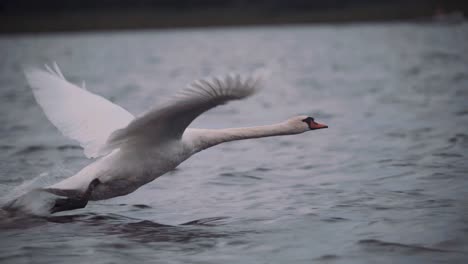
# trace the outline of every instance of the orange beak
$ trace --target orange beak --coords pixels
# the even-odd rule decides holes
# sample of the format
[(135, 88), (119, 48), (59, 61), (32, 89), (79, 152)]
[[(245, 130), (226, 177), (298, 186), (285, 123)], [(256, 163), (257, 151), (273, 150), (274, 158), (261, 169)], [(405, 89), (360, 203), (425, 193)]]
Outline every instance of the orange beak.
[(310, 125), (309, 124), (311, 130), (321, 129), (325, 128), (329, 128), (328, 127), (327, 125), (314, 122), (311, 122)]

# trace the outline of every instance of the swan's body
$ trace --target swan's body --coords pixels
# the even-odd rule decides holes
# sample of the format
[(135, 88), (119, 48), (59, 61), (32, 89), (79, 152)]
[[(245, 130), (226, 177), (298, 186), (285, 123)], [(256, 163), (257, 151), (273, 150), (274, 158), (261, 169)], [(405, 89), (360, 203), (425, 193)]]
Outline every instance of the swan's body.
[[(248, 97), (258, 91), (259, 79), (255, 77), (242, 78), (238, 76), (230, 76), (196, 81), (188, 88), (179, 93), (172, 101), (137, 118), (122, 108), (91, 92), (67, 82), (55, 63), (53, 69), (46, 66), (47, 71), (34, 68), (26, 71), (26, 77), (33, 90), (36, 99), (51, 122), (65, 135), (79, 142), (88, 158), (98, 158), (97, 160), (74, 175), (45, 189), (55, 193), (88, 193), (87, 200), (101, 200), (129, 194), (143, 185), (172, 170), (189, 157), (202, 150), (221, 143), (235, 140), (302, 133), (309, 130), (327, 127), (314, 122), (313, 118), (302, 116), (295, 117), (279, 124), (246, 128), (217, 129), (195, 129), (187, 127), (197, 116), (212, 108), (230, 101)], [(90, 190), (90, 183), (96, 179), (98, 183)]]

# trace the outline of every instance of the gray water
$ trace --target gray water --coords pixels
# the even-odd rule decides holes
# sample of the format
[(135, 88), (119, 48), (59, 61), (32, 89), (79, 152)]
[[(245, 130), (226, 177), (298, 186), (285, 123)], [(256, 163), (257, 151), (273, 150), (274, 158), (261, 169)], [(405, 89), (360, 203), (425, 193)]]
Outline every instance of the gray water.
[(269, 124), (300, 114), (310, 115), (330, 128), (298, 135), (232, 142), (201, 152), (185, 162), (176, 170), (124, 197), (90, 203), (87, 208), (47, 217), (11, 216), (3, 212), (0, 217), (0, 262), (5, 263), (365, 263), (468, 263), (468, 174), (468, 25), (408, 24), (380, 24), (374, 25), (309, 26), (265, 28), (243, 28), (4, 36), (0, 37), (0, 150), (0, 190), (4, 201), (27, 190), (56, 182), (71, 175), (89, 163), (76, 143), (63, 137), (49, 122), (35, 102), (21, 70), (23, 66), (37, 65), (56, 60), (69, 80), (78, 83), (85, 79), (88, 88), (137, 114), (159, 104), (193, 79), (230, 72), (249, 72), (261, 67), (270, 70), (271, 75), (264, 90), (253, 98), (228, 104), (208, 112), (194, 122), (193, 127), (217, 128)]

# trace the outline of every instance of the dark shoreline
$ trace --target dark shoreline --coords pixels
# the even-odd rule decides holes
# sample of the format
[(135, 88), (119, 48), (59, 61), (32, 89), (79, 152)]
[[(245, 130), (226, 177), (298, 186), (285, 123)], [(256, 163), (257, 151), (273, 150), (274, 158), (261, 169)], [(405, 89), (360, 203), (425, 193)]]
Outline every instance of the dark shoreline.
[[(114, 30), (185, 28), (231, 26), (270, 25), (305, 24), (314, 23), (331, 23), (335, 24), (344, 23), (378, 22), (397, 21), (433, 21), (437, 11), (437, 5), (419, 5), (410, 3), (404, 5), (386, 4), (372, 5), (334, 9), (262, 8), (247, 7), (231, 8), (205, 8), (201, 9), (185, 8), (179, 9), (163, 8), (123, 7), (106, 9), (100, 8), (68, 10), (63, 10), (52, 12), (41, 10), (35, 12), (28, 10), (5, 12), (0, 16), (0, 34), (30, 33), (43, 32), (72, 32)], [(459, 13), (463, 19), (464, 7)]]

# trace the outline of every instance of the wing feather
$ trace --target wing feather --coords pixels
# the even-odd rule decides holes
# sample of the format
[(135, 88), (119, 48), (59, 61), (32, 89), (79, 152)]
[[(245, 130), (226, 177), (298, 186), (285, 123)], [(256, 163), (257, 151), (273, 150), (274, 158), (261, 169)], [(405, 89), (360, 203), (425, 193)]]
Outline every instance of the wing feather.
[(97, 157), (104, 154), (99, 151), (105, 144), (109, 136), (114, 131), (126, 127), (134, 118), (134, 116), (121, 107), (98, 95), (94, 94), (67, 81), (64, 77), (57, 64), (53, 63), (52, 68), (45, 64), (45, 70), (34, 68), (25, 69), (25, 74), (28, 82), (31, 87), (36, 100), (41, 107), (48, 118), (64, 135), (78, 141), (80, 145), (84, 148), (84, 153), (88, 158)]
[(239, 75), (227, 75), (229, 76), (194, 81), (185, 89), (180, 92), (163, 107), (154, 109), (134, 120), (125, 128), (119, 130), (113, 133), (109, 139), (107, 147), (111, 149), (127, 143), (140, 145), (157, 144), (162, 142), (181, 138), (185, 130), (193, 120), (206, 111), (217, 106), (221, 105), (233, 100), (238, 100), (246, 98), (254, 94), (259, 89), (262, 79), (260, 75), (254, 75), (246, 77)]

